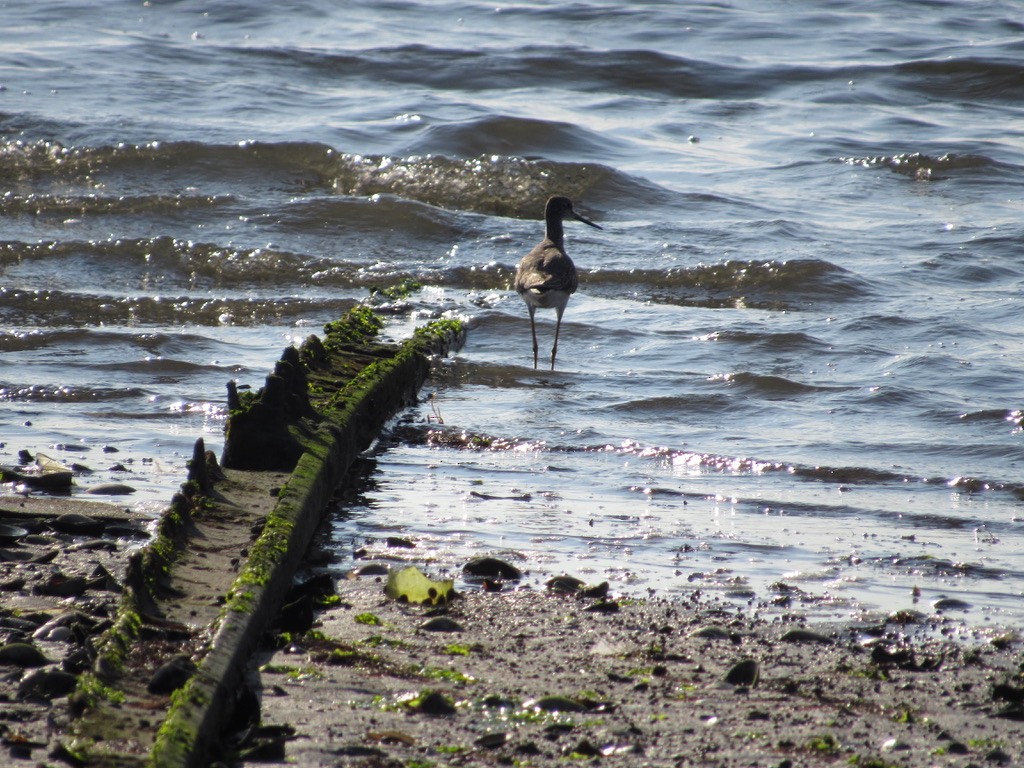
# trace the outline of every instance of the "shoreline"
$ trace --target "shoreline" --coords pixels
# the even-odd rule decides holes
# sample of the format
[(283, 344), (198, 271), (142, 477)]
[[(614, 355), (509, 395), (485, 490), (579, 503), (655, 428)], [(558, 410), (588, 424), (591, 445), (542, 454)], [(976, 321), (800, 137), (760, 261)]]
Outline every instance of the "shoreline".
[(6, 497), (5, 520), (25, 523), (0, 552), (1, 583), (8, 596), (0, 610), (0, 699), (5, 705), (0, 737), (13, 758), (74, 766), (178, 768), (287, 761), (291, 765), (433, 766), (475, 764), (552, 765), (568, 760), (608, 759), (619, 765), (824, 765), (901, 766), (1019, 764), (1023, 761), (1024, 679), (1019, 633), (1009, 631), (982, 643), (957, 642), (963, 622), (920, 618), (909, 610), (883, 619), (812, 624), (797, 598), (745, 603), (698, 588), (677, 600), (633, 598), (562, 575), (530, 588), (515, 567), (491, 560), (492, 571), (465, 576), (476, 587), (446, 603), (447, 584), (432, 584), (430, 607), (386, 597), (384, 585), (397, 564), (431, 567), (412, 541), (387, 541), (406, 557), (362, 548), (355, 569), (343, 575), (334, 570), (325, 513), (357, 457), (375, 438), (388, 418), (413, 400), (435, 357), (462, 341), (463, 327), (445, 321), (424, 326), (398, 348), (374, 341), (381, 320), (362, 307), (297, 348), (288, 347), (261, 391), (241, 393), (229, 385), (230, 411), (222, 463), (197, 440), (186, 481), (156, 524), (156, 535), (141, 549), (129, 542), (150, 537), (138, 515), (100, 502)]
[(347, 765), (560, 765), (567, 759), (598, 760), (615, 765), (811, 766), (815, 765), (906, 766), (1018, 765), (1024, 761), (1024, 694), (1019, 636), (979, 645), (923, 635), (933, 631), (927, 624), (902, 624), (892, 621), (806, 625), (799, 612), (746, 610), (696, 591), (689, 601), (588, 598), (530, 589), (467, 592), (442, 609), (410, 606), (383, 597), (383, 576), (360, 576), (339, 582), (336, 603), (322, 611), (308, 631), (277, 636), (279, 648), (264, 648), (248, 677), (261, 706), (263, 731), (255, 730), (246, 746), (258, 756), (277, 754), (296, 766)]
[[(981, 639), (960, 620), (935, 616), (904, 624), (911, 616), (849, 622), (808, 622), (801, 608), (738, 605), (724, 597), (695, 590), (689, 599), (636, 600), (611, 594), (589, 598), (500, 581), (501, 591), (467, 590), (446, 606), (422, 607), (387, 599), (383, 591), (386, 567), (379, 561), (355, 561), (353, 570), (339, 580), (321, 531), (298, 567), (304, 584), (315, 584), (297, 615), (293, 593), (252, 656), (221, 760), (230, 765), (254, 766), (285, 759), (289, 765), (557, 765), (568, 759), (598, 759), (615, 765), (922, 766), (1018, 765), (1024, 762), (1024, 646), (1016, 633)], [(95, 638), (103, 619), (87, 628), (88, 615), (112, 612), (129, 559), (123, 541), (117, 550), (93, 530), (59, 534), (62, 550), (46, 564), (29, 563), (36, 578), (7, 594), (3, 616), (10, 644), (12, 609), (19, 606), (24, 622), (72, 614), (71, 630)], [(79, 763), (61, 747), (74, 723), (67, 679), (59, 675), (27, 697), (21, 694), (39, 667), (25, 667), (20, 675), (9, 669), (0, 688), (7, 718), (0, 729), (10, 757), (50, 765)], [(59, 631), (52, 639), (31, 640), (51, 663), (44, 670), (66, 670), (76, 662), (75, 645)], [(55, 570), (87, 582), (78, 594), (35, 595), (33, 588)], [(33, 558), (53, 552), (52, 531), (24, 546)], [(54, 514), (65, 514), (67, 499), (34, 498), (29, 503), (37, 515), (52, 501)], [(143, 637), (133, 652), (140, 659), (167, 638)], [(98, 520), (118, 508), (89, 500)], [(113, 582), (87, 577), (102, 563)], [(22, 498), (2, 497), (2, 509)]]

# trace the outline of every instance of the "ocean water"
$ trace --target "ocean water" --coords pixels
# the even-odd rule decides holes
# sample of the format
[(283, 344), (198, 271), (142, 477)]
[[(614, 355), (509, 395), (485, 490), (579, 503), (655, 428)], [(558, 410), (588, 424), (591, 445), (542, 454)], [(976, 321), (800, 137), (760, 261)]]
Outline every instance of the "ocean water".
[[(421, 405), (402, 415), (360, 463), (331, 528), (345, 566), (350, 546), (386, 557), (385, 537), (400, 534), (419, 545), (404, 556), (453, 576), (470, 555), (495, 553), (518, 561), (532, 586), (563, 570), (636, 597), (715, 591), (744, 606), (778, 598), (825, 616), (896, 610), (943, 611), (978, 627), (1019, 624), (1024, 617), (1024, 324), (1020, 307), (1024, 273), (1024, 20), (1012, 2), (533, 2), (113, 2), (5, 3), (0, 47), (0, 463), (15, 464), (21, 449), (84, 465), (74, 493), (114, 480), (137, 488), (117, 501), (156, 513), (179, 485), (196, 437), (221, 450), (228, 380), (259, 387), (283, 348), (315, 332), (378, 287), (413, 279), (425, 287), (407, 300), (383, 307), (395, 339), (430, 317), (461, 316), (471, 328), (465, 348), (439, 364)], [(527, 309), (510, 288), (516, 262), (542, 236), (544, 200), (565, 194), (604, 231), (567, 223), (567, 248), (580, 269), (580, 287), (564, 316), (556, 370), (533, 370)], [(553, 335), (553, 313), (538, 313), (542, 360)]]

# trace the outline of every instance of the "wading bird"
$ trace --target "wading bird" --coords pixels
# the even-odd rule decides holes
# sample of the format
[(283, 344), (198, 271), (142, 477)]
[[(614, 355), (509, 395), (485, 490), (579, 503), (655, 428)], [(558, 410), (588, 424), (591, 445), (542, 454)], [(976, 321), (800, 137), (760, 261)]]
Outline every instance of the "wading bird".
[(534, 367), (538, 368), (538, 347), (535, 324), (535, 312), (537, 308), (555, 308), (557, 317), (554, 340), (551, 353), (551, 370), (554, 370), (561, 320), (570, 296), (578, 289), (578, 277), (576, 267), (564, 248), (563, 220), (570, 217), (601, 230), (598, 225), (576, 213), (570, 200), (563, 196), (554, 196), (547, 201), (545, 209), (545, 238), (519, 262), (515, 280), (515, 289), (526, 303), (529, 312), (533, 345)]

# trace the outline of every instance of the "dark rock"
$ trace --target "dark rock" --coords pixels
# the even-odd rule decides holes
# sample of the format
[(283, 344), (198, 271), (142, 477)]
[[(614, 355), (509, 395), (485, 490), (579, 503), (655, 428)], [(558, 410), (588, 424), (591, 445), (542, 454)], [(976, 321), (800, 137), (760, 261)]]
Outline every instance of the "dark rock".
[(77, 513), (66, 513), (52, 520), (49, 524), (52, 529), (62, 533), (77, 535), (97, 536), (103, 533), (105, 526), (104, 522), (95, 518)]
[(521, 571), (511, 564), (497, 558), (489, 557), (480, 557), (469, 560), (463, 567), (463, 573), (482, 578), (498, 578), (512, 580), (519, 580), (522, 576)]
[(496, 732), (483, 735), (475, 740), (474, 745), (482, 749), (495, 749), (505, 745), (509, 739), (508, 733), (502, 732)]
[(88, 670), (92, 664), (92, 658), (88, 648), (82, 647), (67, 655), (61, 663), (62, 668), (66, 671), (73, 674), (79, 674)]
[(573, 755), (580, 755), (586, 757), (598, 757), (602, 754), (600, 749), (599, 749), (587, 739), (584, 738), (573, 747), (571, 751)]
[(388, 575), (390, 570), (387, 565), (379, 563), (371, 563), (356, 569), (356, 574), (360, 576), (381, 576)]
[(147, 689), (150, 693), (160, 695), (167, 695), (180, 688), (190, 679), (197, 669), (196, 665), (189, 656), (183, 654), (174, 657), (157, 669), (147, 685)]
[(797, 628), (788, 631), (781, 636), (780, 640), (784, 642), (801, 643), (809, 643), (832, 644), (833, 640), (825, 635), (805, 629)]
[(581, 597), (588, 598), (605, 598), (609, 594), (610, 588), (610, 584), (606, 581), (597, 585), (586, 587), (580, 591)]
[(51, 663), (37, 647), (27, 643), (11, 643), (0, 647), (0, 664), (12, 665), (24, 668), (42, 666)]
[(265, 739), (259, 741), (252, 746), (242, 750), (239, 755), (242, 761), (265, 762), (282, 762), (286, 759), (285, 739)]
[(437, 616), (422, 623), (418, 628), (422, 630), (436, 632), (460, 632), (464, 631), (462, 626), (457, 622), (450, 618), (445, 616)]
[(510, 698), (496, 694), (490, 694), (481, 701), (485, 707), (512, 709), (517, 706), (517, 702)]
[(121, 495), (129, 495), (135, 493), (137, 489), (130, 485), (119, 483), (104, 483), (88, 487), (85, 492), (92, 495), (106, 495), (110, 496)]
[(26, 676), (19, 685), (17, 695), (19, 699), (35, 698), (52, 699), (67, 695), (73, 691), (77, 684), (77, 676), (57, 668), (50, 668), (35, 671)]
[(992, 697), (996, 700), (1001, 700), (1013, 703), (1024, 703), (1024, 687), (1019, 687), (1008, 684), (997, 684), (993, 686)]
[(948, 597), (938, 599), (932, 603), (932, 607), (937, 611), (943, 611), (954, 610), (965, 611), (970, 609), (971, 605), (970, 603), (958, 598), (949, 598)]
[(6, 523), (0, 523), (0, 543), (5, 544), (12, 544), (29, 534), (28, 530), (22, 527)]
[(79, 597), (87, 590), (87, 582), (85, 578), (79, 576), (71, 577), (58, 573), (53, 575), (42, 584), (36, 585), (32, 590), (34, 594), (62, 597)]
[(580, 591), (586, 585), (583, 581), (577, 578), (566, 575), (550, 578), (545, 584), (548, 590), (556, 593), (567, 594), (574, 594)]
[(291, 602), (304, 596), (308, 596), (313, 599), (319, 599), (323, 597), (336, 594), (336, 589), (334, 579), (332, 575), (328, 573), (323, 573), (308, 579), (299, 584), (292, 587), (285, 602)]
[(620, 610), (620, 606), (618, 602), (605, 600), (601, 600), (585, 608), (584, 611), (598, 613), (615, 613)]
[(67, 552), (88, 551), (97, 551), (101, 550), (111, 552), (118, 550), (119, 546), (116, 542), (105, 539), (90, 539), (68, 546), (63, 550)]
[(726, 675), (724, 679), (727, 683), (737, 686), (755, 687), (758, 683), (760, 670), (758, 662), (752, 659), (744, 659), (734, 665)]
[(283, 606), (278, 616), (277, 624), (282, 631), (297, 634), (304, 633), (310, 629), (315, 619), (315, 613), (312, 598), (307, 594)]
[(435, 691), (426, 693), (422, 696), (419, 702), (418, 709), (423, 713), (436, 716), (449, 716), (456, 713), (456, 709), (452, 701), (444, 695)]
[(92, 589), (117, 593), (123, 593), (123, 587), (117, 580), (102, 564), (98, 564), (94, 570), (87, 584), (87, 589)]
[(585, 703), (567, 697), (556, 695), (542, 697), (527, 705), (539, 710), (547, 712), (587, 712), (592, 709)]
[(692, 637), (710, 640), (734, 640), (734, 633), (731, 632), (721, 627), (713, 625), (709, 625), (697, 629), (689, 633), (688, 637)]
[(52, 562), (60, 552), (56, 549), (51, 549), (30, 558), (27, 562), (38, 564), (44, 564)]

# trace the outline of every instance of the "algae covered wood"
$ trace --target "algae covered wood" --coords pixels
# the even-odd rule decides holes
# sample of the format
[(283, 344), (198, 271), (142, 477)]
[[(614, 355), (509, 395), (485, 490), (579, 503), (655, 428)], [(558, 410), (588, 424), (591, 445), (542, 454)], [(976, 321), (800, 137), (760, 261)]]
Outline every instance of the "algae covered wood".
[[(311, 336), (299, 348), (287, 347), (263, 387), (253, 394), (229, 385), (229, 416), (221, 464), (198, 440), (188, 480), (160, 521), (157, 541), (136, 555), (110, 638), (101, 639), (94, 673), (83, 676), (72, 699), (77, 716), (60, 751), (71, 762), (93, 765), (205, 766), (222, 739), (225, 720), (238, 705), (245, 665), (266, 625), (276, 613), (334, 491), (350, 465), (392, 415), (412, 401), (429, 372), (431, 358), (458, 346), (465, 336), (461, 322), (443, 321), (422, 326), (405, 343), (388, 345), (375, 341), (382, 322), (369, 308), (360, 306), (339, 321), (326, 325), (324, 337)], [(183, 649), (196, 664), (195, 673), (169, 696), (147, 690), (148, 675)]]
[(316, 429), (326, 421), (359, 431), (361, 448), (367, 446), (393, 411), (413, 401), (429, 370), (429, 357), (460, 346), (465, 331), (457, 321), (436, 321), (418, 329), (410, 340), (400, 345), (378, 343), (375, 339), (383, 321), (369, 308), (359, 305), (341, 320), (325, 325), (323, 338), (311, 335), (299, 348), (287, 347), (261, 390), (254, 394), (240, 395), (234, 382), (229, 382), (229, 415), (221, 464), (227, 468), (290, 471), (308, 446)]

